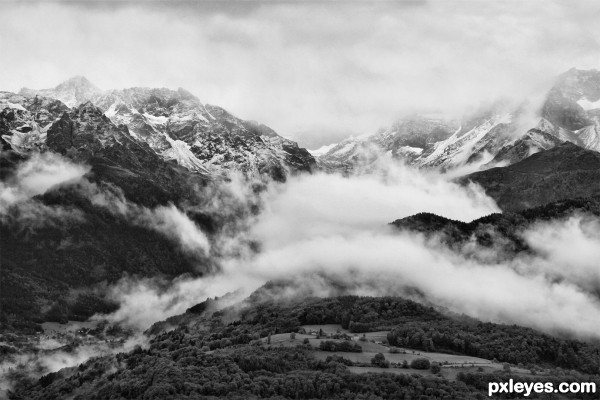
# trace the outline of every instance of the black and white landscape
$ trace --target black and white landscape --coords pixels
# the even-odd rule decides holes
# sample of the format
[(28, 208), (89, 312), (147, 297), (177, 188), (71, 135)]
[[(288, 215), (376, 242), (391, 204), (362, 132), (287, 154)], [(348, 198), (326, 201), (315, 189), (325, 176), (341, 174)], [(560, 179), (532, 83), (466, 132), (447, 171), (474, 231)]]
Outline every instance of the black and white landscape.
[[(600, 382), (600, 5), (594, 2), (358, 1), (228, 1), (140, 2), (99, 1), (0, 3), (0, 218), (0, 399), (480, 399), (488, 396), (489, 382)], [(500, 398), (595, 399), (598, 394), (502, 393)]]

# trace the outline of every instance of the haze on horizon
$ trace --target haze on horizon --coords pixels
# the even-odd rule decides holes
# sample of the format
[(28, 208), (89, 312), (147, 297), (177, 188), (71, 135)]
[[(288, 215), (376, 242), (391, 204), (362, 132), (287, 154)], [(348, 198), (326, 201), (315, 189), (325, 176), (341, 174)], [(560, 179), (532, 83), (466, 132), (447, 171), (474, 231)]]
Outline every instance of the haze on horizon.
[(449, 1), (322, 1), (229, 1), (125, 2), (0, 2), (0, 14), (8, 16), (0, 27), (0, 53), (5, 56), (0, 66), (0, 90), (17, 91), (24, 86), (37, 89), (52, 87), (74, 75), (83, 75), (103, 90), (136, 86), (186, 88), (206, 103), (220, 105), (240, 117), (260, 121), (311, 149), (351, 136), (374, 132), (403, 115), (415, 112), (461, 113), (502, 96), (520, 100), (545, 93), (557, 75), (570, 68), (600, 68), (600, 3), (592, 1), (529, 1), (525, 2)]

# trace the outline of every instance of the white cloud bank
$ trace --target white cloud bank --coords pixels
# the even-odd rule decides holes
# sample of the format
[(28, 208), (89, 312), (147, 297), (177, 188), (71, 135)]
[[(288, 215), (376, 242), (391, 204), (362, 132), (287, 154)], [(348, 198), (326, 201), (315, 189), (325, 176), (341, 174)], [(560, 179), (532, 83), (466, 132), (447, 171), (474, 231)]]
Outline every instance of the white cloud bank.
[(495, 204), (475, 187), (461, 188), (437, 175), (426, 175), (405, 167), (390, 167), (385, 177), (370, 175), (349, 179), (334, 175), (303, 176), (291, 179), (287, 184), (273, 187), (265, 196), (265, 208), (248, 234), (262, 244), (260, 253), (223, 260), (223, 272), (205, 278), (180, 280), (166, 290), (158, 290), (150, 281), (121, 284), (115, 291), (115, 297), (121, 301), (121, 308), (111, 319), (144, 329), (151, 323), (182, 312), (187, 308), (210, 297), (240, 290), (238, 298), (242, 298), (270, 279), (291, 279), (321, 297), (335, 292), (326, 281), (333, 280), (349, 288), (349, 292), (365, 295), (409, 295), (420, 292), (428, 301), (483, 320), (518, 324), (543, 330), (597, 338), (600, 330), (600, 305), (597, 295), (600, 282), (594, 264), (600, 244), (597, 228), (599, 221), (581, 216), (531, 227), (523, 236), (539, 254), (506, 260), (501, 257), (473, 257), (474, 251), (489, 252), (472, 246), (463, 254), (451, 251), (434, 239), (426, 239), (419, 235), (396, 232), (386, 226), (387, 222), (422, 211), (429, 211), (459, 220), (468, 220), (497, 211)]

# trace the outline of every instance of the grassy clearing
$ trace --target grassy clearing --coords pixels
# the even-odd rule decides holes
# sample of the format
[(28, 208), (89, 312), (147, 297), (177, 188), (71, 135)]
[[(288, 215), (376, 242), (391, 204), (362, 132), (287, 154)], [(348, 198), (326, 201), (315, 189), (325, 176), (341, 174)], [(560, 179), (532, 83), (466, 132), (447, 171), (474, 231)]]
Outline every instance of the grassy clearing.
[(369, 367), (359, 367), (353, 366), (348, 368), (350, 372), (358, 374), (362, 374), (371, 372), (376, 373), (389, 373), (397, 375), (414, 375), (427, 376), (432, 375), (430, 371), (426, 370), (403, 369), (399, 368), (391, 368)]
[[(390, 353), (390, 346), (386, 345), (387, 331), (365, 333), (366, 341), (357, 340), (363, 335), (352, 334), (338, 325), (309, 325), (303, 326), (306, 332), (312, 332), (312, 334), (296, 334), (295, 339), (291, 339), (290, 333), (271, 335), (271, 346), (293, 347), (303, 344), (304, 339), (308, 339), (309, 343), (313, 348), (313, 356), (319, 360), (326, 360), (328, 356), (336, 355), (341, 356), (356, 363), (369, 364), (376, 353), (382, 353), (388, 361), (393, 364), (391, 368), (384, 368), (368, 366), (353, 366), (348, 369), (354, 373), (385, 372), (396, 374), (404, 374), (433, 375), (429, 370), (404, 369), (399, 367), (405, 360), (409, 365), (414, 359), (425, 358), (433, 362), (439, 363), (442, 368), (440, 376), (450, 380), (455, 380), (458, 372), (478, 372), (495, 373), (503, 370), (503, 364), (482, 358), (434, 352), (428, 352), (403, 348), (398, 349), (399, 353)], [(326, 337), (337, 333), (345, 333), (353, 338), (353, 343), (357, 343), (363, 348), (363, 353), (341, 352), (328, 352), (319, 350), (319, 346), (322, 341), (329, 340), (341, 342), (341, 339), (334, 339)], [(511, 367), (512, 373), (523, 375), (530, 375), (530, 371), (522, 368)], [(320, 329), (325, 335), (317, 340), (316, 334)], [(268, 338), (261, 338), (262, 342), (266, 345)]]

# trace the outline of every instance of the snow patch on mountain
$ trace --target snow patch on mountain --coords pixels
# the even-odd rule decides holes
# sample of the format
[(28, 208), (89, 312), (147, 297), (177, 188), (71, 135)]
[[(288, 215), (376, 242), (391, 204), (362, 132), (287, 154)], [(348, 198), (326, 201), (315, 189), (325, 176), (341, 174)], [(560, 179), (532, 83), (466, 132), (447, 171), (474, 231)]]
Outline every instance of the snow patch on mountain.
[(600, 116), (596, 116), (592, 118), (594, 124), (583, 128), (575, 132), (576, 134), (583, 144), (583, 147), (600, 152)]
[(591, 110), (600, 109), (600, 98), (595, 101), (591, 101), (586, 98), (583, 98), (577, 101), (578, 106), (579, 104), (584, 110), (588, 111)]
[(0, 102), (0, 108), (7, 108), (19, 110), (23, 111), (27, 111), (26, 110), (22, 105), (13, 103), (7, 101), (5, 102)]
[(166, 124), (169, 120), (169, 118), (165, 116), (156, 116), (146, 113), (141, 114), (144, 116), (151, 125), (162, 125)]
[(317, 149), (313, 150), (307, 150), (315, 157), (317, 157), (325, 154), (328, 152), (338, 144), (334, 143), (333, 144), (325, 145)]
[(11, 130), (11, 135), (2, 135), (2, 139), (9, 143), (12, 149), (19, 154), (25, 154), (34, 151), (40, 151), (44, 149), (47, 136), (47, 131), (50, 125), (41, 128), (36, 122), (31, 122), (31, 125), (24, 125), (13, 130)]
[(209, 175), (209, 171), (203, 164), (190, 150), (190, 146), (186, 143), (180, 140), (173, 140), (167, 136), (167, 139), (172, 147), (161, 154), (165, 160), (175, 160), (180, 165), (192, 171)]
[(422, 148), (407, 146), (401, 146), (398, 150), (406, 154), (411, 154), (420, 155), (423, 151), (423, 149)]

